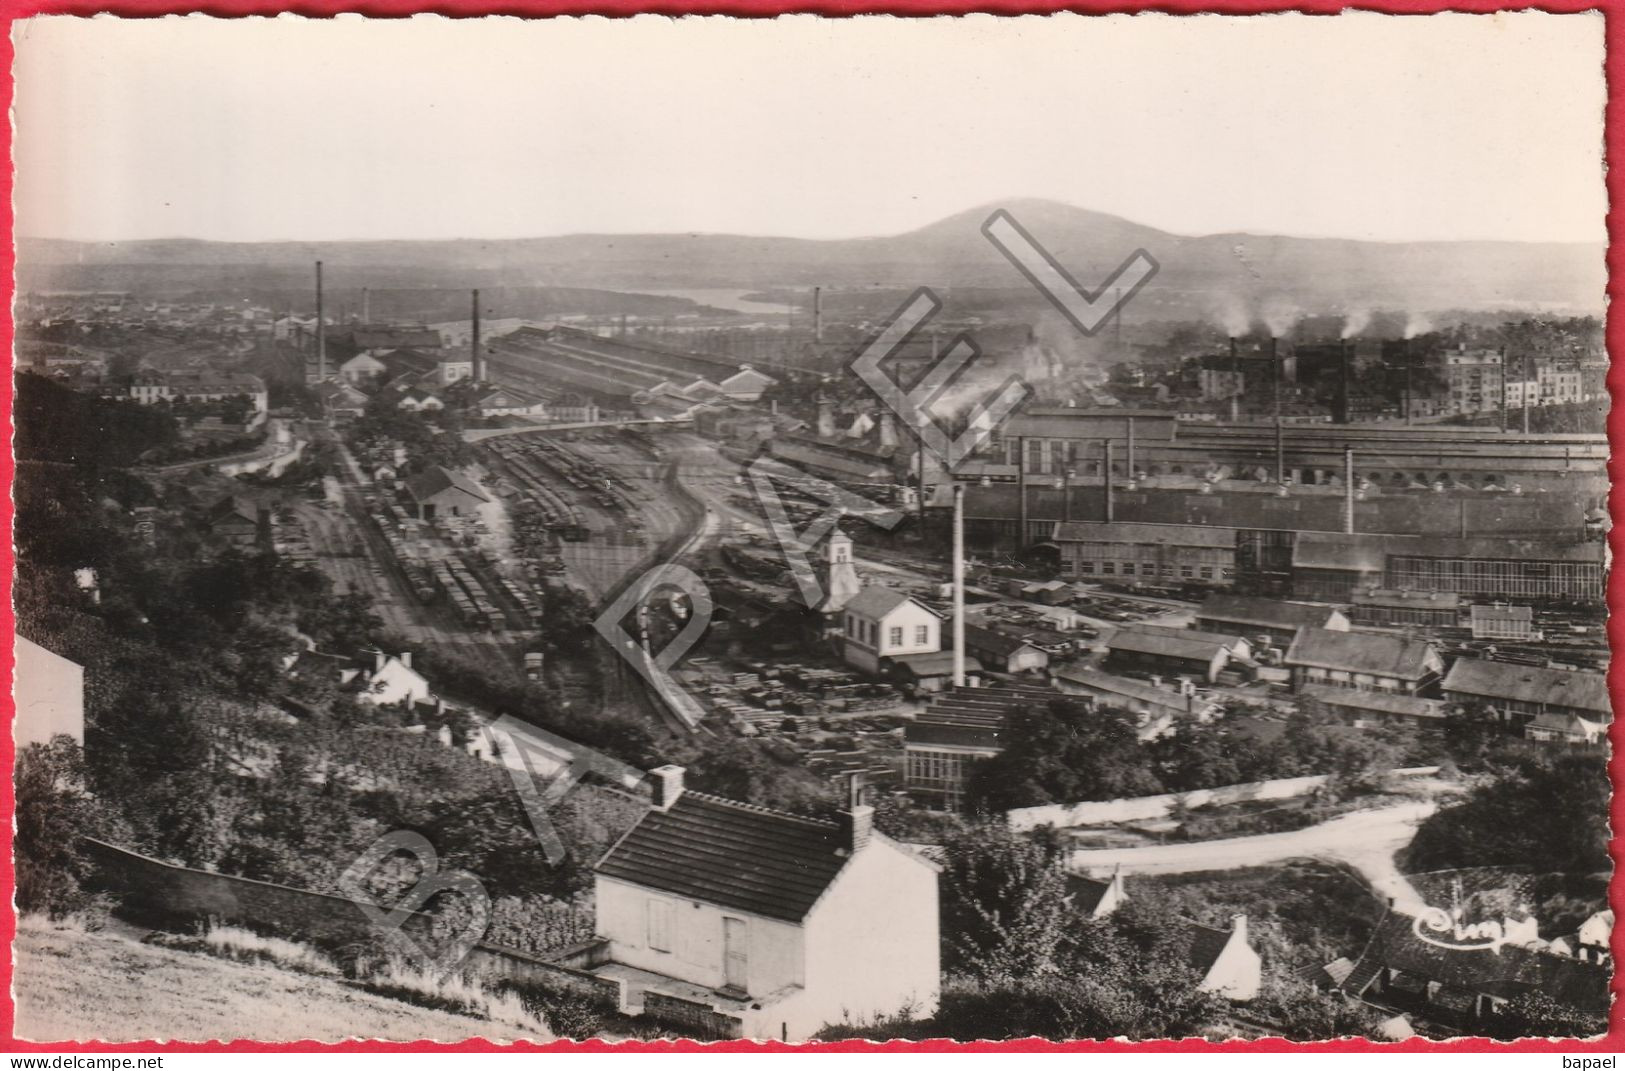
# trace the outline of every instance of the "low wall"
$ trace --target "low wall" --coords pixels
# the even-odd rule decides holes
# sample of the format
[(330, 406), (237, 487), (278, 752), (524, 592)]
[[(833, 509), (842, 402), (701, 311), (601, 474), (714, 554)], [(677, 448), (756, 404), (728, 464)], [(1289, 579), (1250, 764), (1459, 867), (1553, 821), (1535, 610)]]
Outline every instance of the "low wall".
[[(1154, 820), (1167, 816), (1177, 803), (1196, 808), (1252, 801), (1282, 800), (1306, 795), (1323, 785), (1328, 779), (1325, 774), (1239, 784), (1181, 793), (1013, 809), (1006, 814), (1010, 827), (1017, 831), (1028, 831), (1043, 826), (1062, 828)], [(1390, 770), (1390, 777), (1426, 776), (1438, 772), (1438, 766)]]
[[(152, 925), (175, 925), (210, 919), (274, 931), (289, 938), (333, 946), (362, 941), (378, 934), (361, 904), (344, 897), (168, 864), (99, 840), (83, 838), (85, 853), (95, 862), (95, 883), (121, 899), (127, 913)], [(542, 985), (620, 1004), (621, 983), (500, 945), (479, 943), (460, 965), (468, 974), (486, 981)], [(434, 922), (433, 914), (412, 913), (402, 929), (425, 932)], [(584, 966), (593, 965), (589, 946), (578, 948), (574, 960)]]

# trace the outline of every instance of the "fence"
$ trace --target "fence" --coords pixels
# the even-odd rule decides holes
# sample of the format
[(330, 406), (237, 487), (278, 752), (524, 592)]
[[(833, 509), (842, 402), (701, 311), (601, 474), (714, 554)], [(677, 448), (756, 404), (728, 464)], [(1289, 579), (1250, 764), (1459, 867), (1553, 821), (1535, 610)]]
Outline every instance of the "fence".
[[(331, 947), (355, 943), (378, 935), (362, 905), (344, 897), (173, 865), (91, 838), (82, 839), (87, 854), (95, 863), (97, 884), (121, 899), (125, 913), (146, 923), (159, 926), (182, 925), (208, 919), (275, 931), (278, 935)], [(584, 968), (597, 965), (586, 945), (565, 955), (580, 966), (569, 966), (502, 946), (479, 943), (460, 964), (466, 973), (485, 982), (545, 985), (621, 1005), (621, 981), (597, 977)], [(435, 920), (433, 914), (418, 912), (410, 915), (403, 929), (425, 933)]]
[[(1010, 827), (1017, 831), (1027, 831), (1046, 825), (1058, 828), (1153, 820), (1166, 817), (1178, 802), (1191, 809), (1253, 801), (1282, 800), (1307, 795), (1327, 782), (1327, 775), (1316, 775), (1238, 784), (1188, 792), (1111, 800), (1037, 806), (1010, 810), (1007, 815)], [(1439, 767), (1400, 768), (1389, 772), (1390, 777), (1426, 776), (1437, 773)]]

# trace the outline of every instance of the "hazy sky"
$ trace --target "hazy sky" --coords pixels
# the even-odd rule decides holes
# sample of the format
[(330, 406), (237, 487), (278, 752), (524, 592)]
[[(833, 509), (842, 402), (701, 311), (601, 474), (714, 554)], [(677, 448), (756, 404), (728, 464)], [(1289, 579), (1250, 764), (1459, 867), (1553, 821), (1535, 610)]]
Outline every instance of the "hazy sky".
[(100, 240), (179, 236), (235, 240), (527, 236), (575, 232), (701, 231), (831, 237), (897, 233), (1006, 196), (1050, 197), (1192, 235), (1230, 230), (1402, 240), (1434, 237), (1603, 241), (1602, 17), (1524, 14), (1431, 16), (867, 19), (387, 20), (37, 18), (16, 24), (19, 234)]

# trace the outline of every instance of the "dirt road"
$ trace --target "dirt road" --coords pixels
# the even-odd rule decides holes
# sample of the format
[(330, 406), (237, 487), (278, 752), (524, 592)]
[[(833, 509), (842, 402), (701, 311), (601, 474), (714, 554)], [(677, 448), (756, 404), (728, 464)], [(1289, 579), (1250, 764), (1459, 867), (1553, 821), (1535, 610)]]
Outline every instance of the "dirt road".
[(1311, 858), (1343, 863), (1358, 871), (1377, 894), (1394, 900), (1394, 910), (1414, 915), (1425, 903), (1395, 866), (1394, 853), (1410, 843), (1418, 823), (1435, 812), (1434, 802), (1404, 804), (1352, 813), (1301, 830), (1230, 839), (1117, 849), (1078, 850), (1071, 853), (1068, 864), (1076, 871), (1105, 872), (1121, 866), (1123, 873), (1179, 873), (1224, 870), (1267, 865), (1295, 858)]

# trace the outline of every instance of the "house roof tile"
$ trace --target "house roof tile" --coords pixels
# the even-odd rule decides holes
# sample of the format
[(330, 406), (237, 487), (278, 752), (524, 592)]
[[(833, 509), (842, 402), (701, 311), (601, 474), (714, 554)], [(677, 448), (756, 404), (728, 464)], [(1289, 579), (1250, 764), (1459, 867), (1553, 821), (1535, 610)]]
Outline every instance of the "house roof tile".
[(1552, 669), (1478, 659), (1462, 658), (1453, 664), (1442, 685), (1446, 691), (1482, 697), (1593, 711), (1606, 715), (1612, 712), (1604, 675), (1573, 670)]
[(851, 857), (837, 825), (694, 792), (685, 792), (668, 811), (651, 810), (596, 866), (600, 875), (687, 898), (789, 922), (801, 922)]

